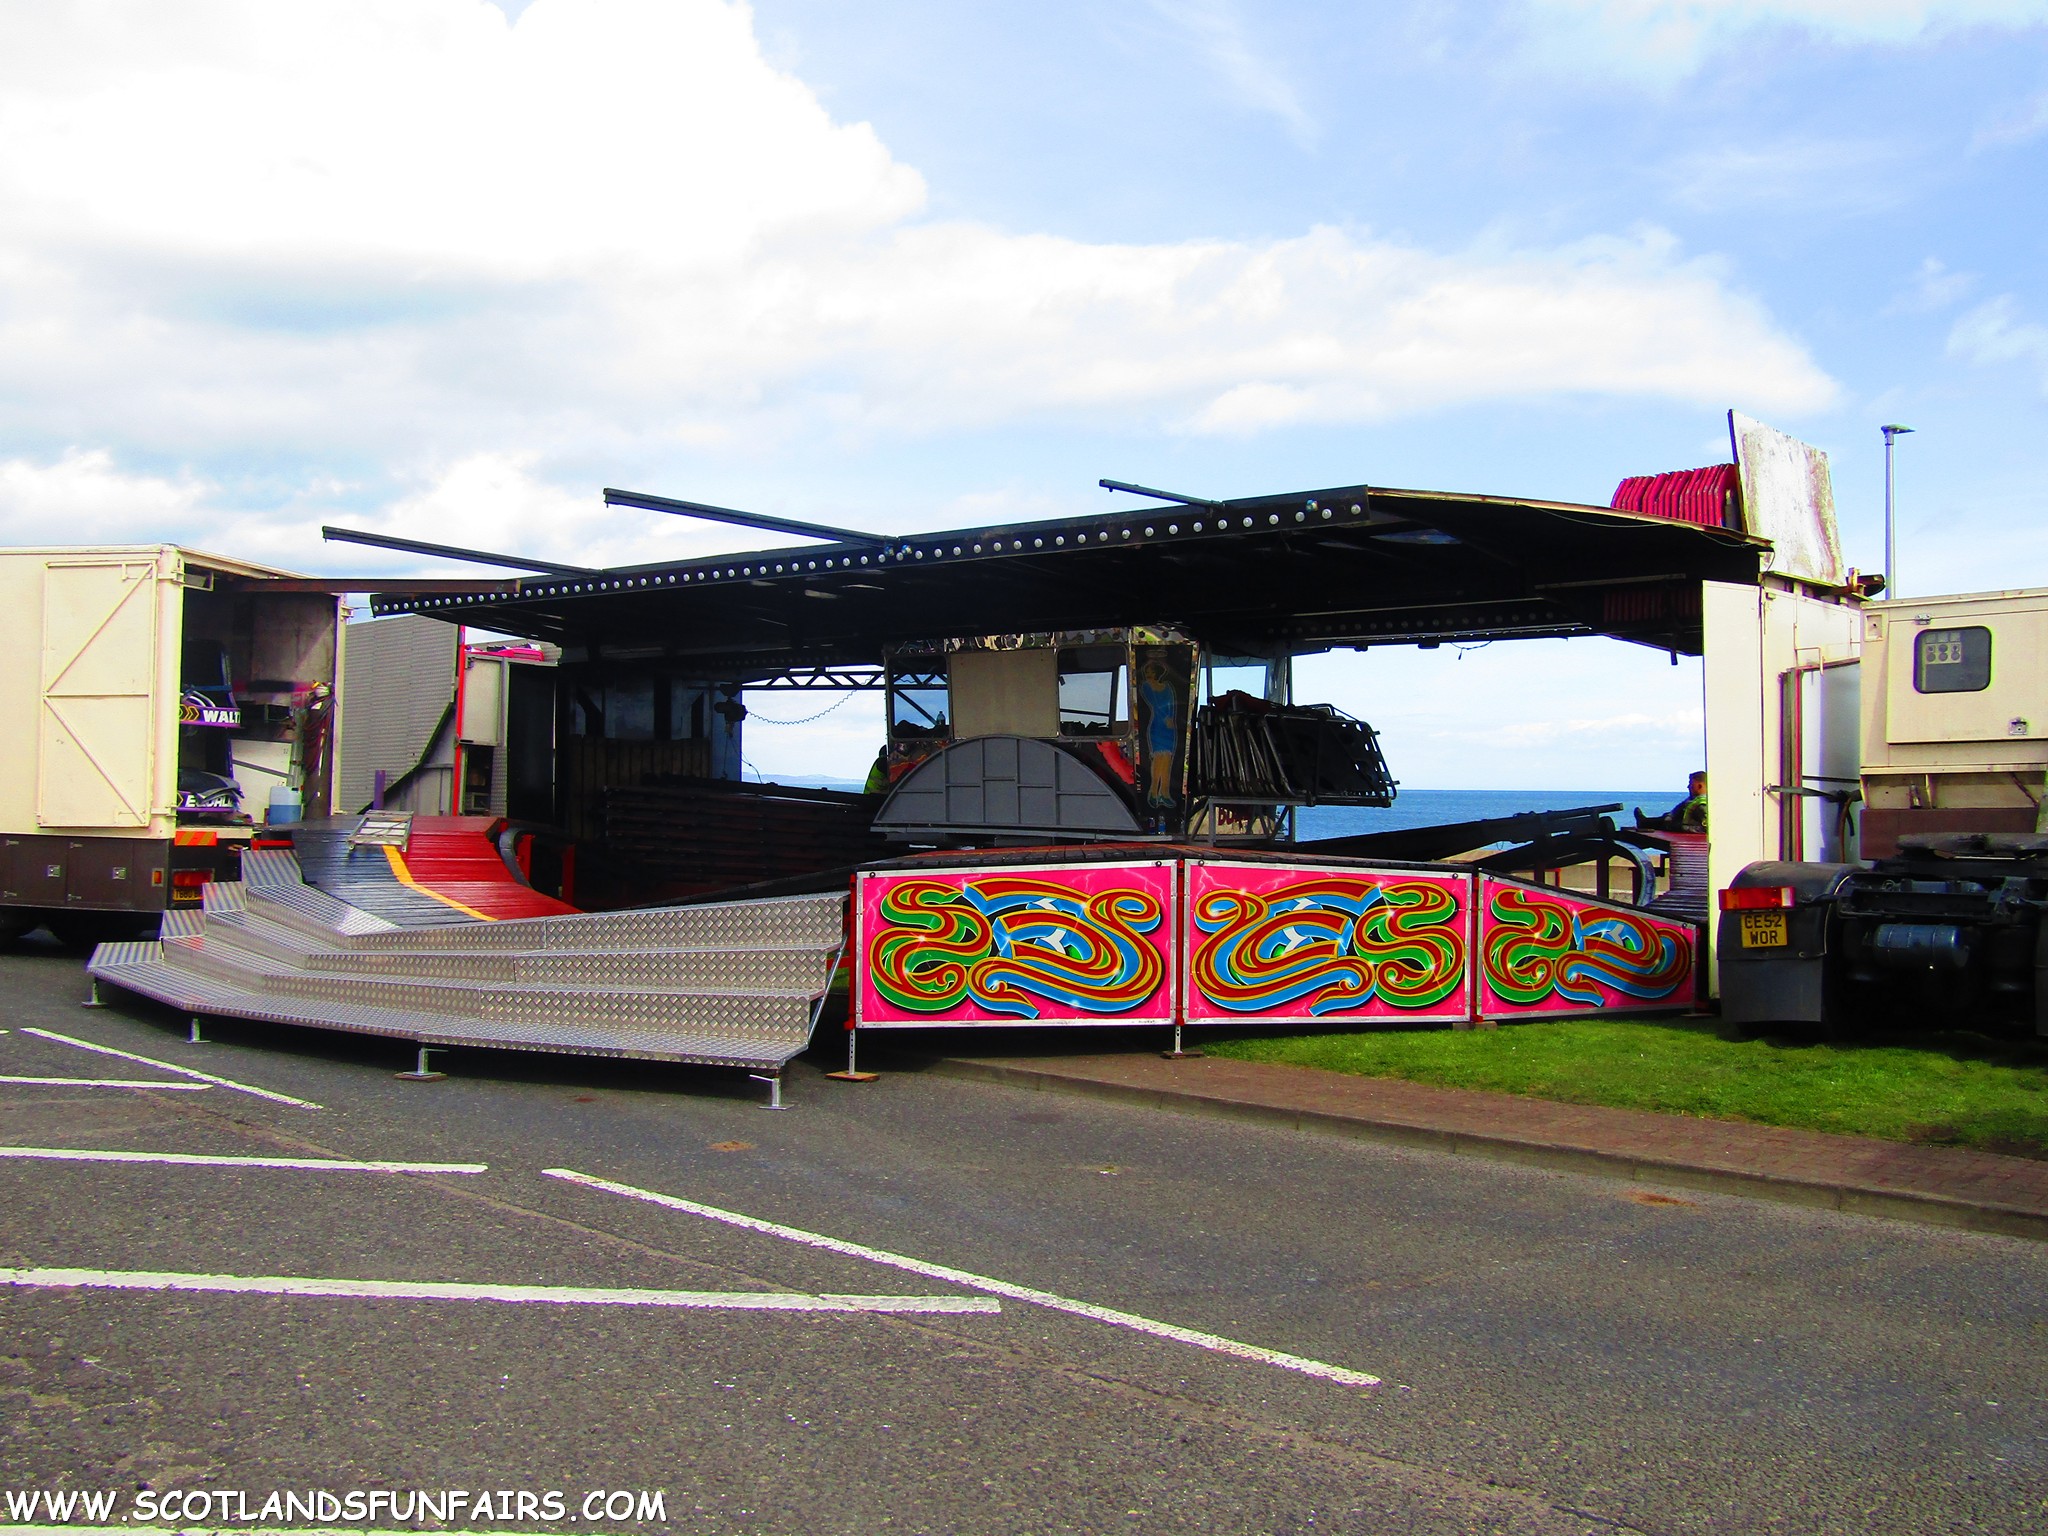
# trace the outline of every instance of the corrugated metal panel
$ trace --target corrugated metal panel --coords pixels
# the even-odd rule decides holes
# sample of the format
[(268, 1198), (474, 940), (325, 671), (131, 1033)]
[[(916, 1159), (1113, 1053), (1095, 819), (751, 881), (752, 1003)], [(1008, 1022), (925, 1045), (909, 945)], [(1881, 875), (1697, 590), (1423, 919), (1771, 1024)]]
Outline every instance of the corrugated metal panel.
[[(457, 628), (435, 619), (410, 615), (348, 625), (343, 633), (345, 650), (343, 720), (339, 767), (339, 812), (352, 813), (370, 804), (376, 773), (381, 768), (392, 782), (417, 764), (454, 697)], [(450, 774), (444, 770), (426, 774), (411, 794), (402, 797), (406, 805), (435, 815), (447, 811)]]

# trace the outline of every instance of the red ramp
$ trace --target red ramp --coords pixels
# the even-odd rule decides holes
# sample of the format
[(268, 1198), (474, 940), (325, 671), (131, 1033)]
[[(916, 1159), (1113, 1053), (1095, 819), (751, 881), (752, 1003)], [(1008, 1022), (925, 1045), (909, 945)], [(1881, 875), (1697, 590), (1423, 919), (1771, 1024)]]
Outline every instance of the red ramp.
[(393, 872), (402, 883), (455, 909), (486, 921), (565, 915), (580, 909), (530, 888), (515, 877), (499, 851), (497, 835), (505, 823), (492, 817), (414, 816), (406, 850), (387, 849)]

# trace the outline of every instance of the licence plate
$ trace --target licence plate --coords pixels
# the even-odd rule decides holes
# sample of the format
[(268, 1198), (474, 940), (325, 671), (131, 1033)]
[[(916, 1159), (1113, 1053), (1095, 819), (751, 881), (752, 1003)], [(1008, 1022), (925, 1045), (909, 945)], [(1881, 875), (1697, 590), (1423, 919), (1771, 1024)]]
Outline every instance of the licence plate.
[(1789, 941), (1788, 913), (1763, 911), (1741, 913), (1741, 944), (1744, 948), (1786, 946)]

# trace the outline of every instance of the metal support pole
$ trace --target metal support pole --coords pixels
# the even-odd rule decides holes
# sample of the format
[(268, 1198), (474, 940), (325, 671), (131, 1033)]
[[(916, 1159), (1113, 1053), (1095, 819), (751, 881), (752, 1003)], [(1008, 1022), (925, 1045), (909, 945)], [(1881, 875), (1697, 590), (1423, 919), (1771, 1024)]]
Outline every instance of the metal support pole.
[(395, 1074), (398, 1079), (410, 1081), (434, 1081), (444, 1079), (447, 1074), (430, 1069), (428, 1060), (431, 1049), (440, 1049), (419, 1045), (416, 1068), (412, 1071)]
[[(878, 1079), (879, 1073), (858, 1071), (856, 1046), (858, 1029), (857, 1008), (847, 1024), (847, 1062), (844, 1070), (825, 1074), (829, 1079), (857, 1082), (871, 1082)], [(835, 955), (828, 977), (837, 975), (845, 955), (846, 944), (843, 940)], [(822, 1014), (827, 994), (821, 994), (813, 1012), (812, 1024), (814, 1031)]]
[(864, 1072), (857, 1069), (856, 1058), (857, 1027), (849, 1026), (846, 1032), (848, 1041), (847, 1064), (843, 1071), (827, 1073), (827, 1077), (836, 1080), (858, 1082), (871, 1082), (877, 1080), (880, 1074), (873, 1072)]
[(199, 1015), (191, 1015), (190, 1020), (190, 1029), (188, 1043), (195, 1044), (207, 1043), (203, 1038), (201, 1029), (202, 1021)]
[(753, 1080), (766, 1082), (769, 1086), (769, 1097), (768, 1102), (758, 1107), (768, 1110), (785, 1110), (793, 1107), (783, 1103), (781, 1099), (781, 1073), (777, 1071), (769, 1074), (749, 1074)]
[(95, 977), (90, 979), (90, 989), (88, 999), (82, 1003), (82, 1007), (93, 1009), (106, 1008), (107, 1004), (101, 997), (99, 992), (98, 979)]
[(1884, 506), (1885, 564), (1886, 597), (1896, 597), (1902, 593), (1897, 574), (1895, 547), (1894, 482), (1894, 449), (1896, 437), (1914, 431), (1911, 427), (1895, 424), (1887, 424), (1881, 428), (1884, 437), (1885, 453), (1885, 502)]

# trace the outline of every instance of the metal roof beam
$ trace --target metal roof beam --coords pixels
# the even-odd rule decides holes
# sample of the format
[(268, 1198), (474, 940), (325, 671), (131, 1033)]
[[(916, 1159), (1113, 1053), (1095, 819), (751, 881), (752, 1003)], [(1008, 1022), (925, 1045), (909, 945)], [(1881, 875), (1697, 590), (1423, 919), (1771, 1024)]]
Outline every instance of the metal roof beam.
[(605, 487), (603, 494), (605, 505), (631, 507), (834, 542), (878, 547), (893, 541), (885, 536), (689, 501)]
[(323, 525), (322, 535), (325, 540), (351, 543), (472, 563), (490, 565), (541, 573), (571, 575), (597, 575), (594, 569), (371, 533)]
[(1163, 501), (1210, 509), (1218, 509), (1227, 504), (1213, 499), (1195, 497), (1104, 478), (1098, 480), (1099, 487), (1113, 491), (1119, 491)]
[(293, 593), (345, 595), (357, 593), (397, 596), (491, 593), (507, 596), (516, 595), (517, 582), (510, 579), (498, 582), (480, 581), (474, 578), (411, 578), (395, 579), (388, 576), (368, 576), (310, 577), (284, 579), (232, 576), (228, 580), (233, 589)]

